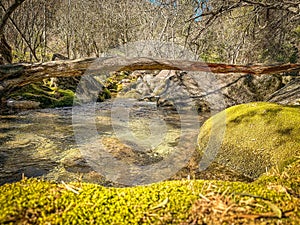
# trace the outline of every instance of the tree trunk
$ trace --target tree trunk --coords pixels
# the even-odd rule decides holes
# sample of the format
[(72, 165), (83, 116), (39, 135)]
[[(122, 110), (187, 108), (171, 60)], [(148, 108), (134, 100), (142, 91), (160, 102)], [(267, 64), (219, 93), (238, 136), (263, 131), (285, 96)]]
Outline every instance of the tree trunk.
[(104, 72), (117, 71), (151, 70), (170, 70), (193, 71), (197, 71), (227, 74), (233, 73), (252, 74), (256, 75), (265, 74), (276, 74), (284, 72), (300, 71), (300, 64), (263, 65), (236, 65), (232, 64), (210, 63), (201, 62), (197, 61), (177, 60), (153, 59), (149, 58), (134, 58), (112, 57), (105, 58), (88, 58), (73, 60), (54, 61), (45, 63), (25, 64), (27, 63), (0, 66), (0, 97), (15, 89), (33, 82), (40, 81), (45, 78), (54, 77), (72, 77), (84, 75), (87, 70), (89, 74), (98, 75)]
[(1, 62), (0, 64), (5, 64), (9, 63), (8, 64), (12, 63), (12, 58), (13, 60), (12, 54), (12, 50), (9, 44), (8, 44), (4, 35), (1, 35), (0, 40), (0, 54)]
[(0, 54), (2, 57), (2, 62), (5, 63), (12, 63), (12, 54), (11, 50), (12, 50), (10, 46), (7, 42), (4, 33), (4, 29), (6, 25), (8, 20), (12, 14), (25, 0), (15, 0), (14, 4), (11, 5), (6, 11), (0, 23)]

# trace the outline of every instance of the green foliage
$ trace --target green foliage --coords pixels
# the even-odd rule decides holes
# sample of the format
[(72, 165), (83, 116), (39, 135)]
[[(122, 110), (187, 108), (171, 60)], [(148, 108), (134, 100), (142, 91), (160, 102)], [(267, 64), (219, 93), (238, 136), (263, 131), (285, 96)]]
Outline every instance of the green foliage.
[(29, 52), (26, 52), (24, 53), (17, 49), (12, 51), (13, 58), (13, 62), (27, 62), (31, 61), (28, 59), (30, 59)]
[(98, 100), (96, 100), (101, 102), (106, 101), (104, 100), (109, 99), (114, 96), (120, 91), (121, 91), (123, 87), (122, 82), (123, 79), (126, 79), (130, 81), (131, 82), (135, 81), (135, 78), (133, 78), (130, 76), (130, 72), (126, 71), (123, 71), (119, 72), (115, 72), (111, 74), (110, 75), (105, 81), (103, 90), (99, 93)]
[(130, 73), (127, 71), (123, 71), (119, 72), (116, 72), (111, 74), (110, 76), (106, 81), (106, 82), (105, 86), (110, 90), (113, 92), (117, 92), (121, 90), (122, 90), (122, 86), (121, 81), (124, 79), (130, 79)]
[[(296, 63), (298, 59), (298, 52), (297, 48), (293, 45), (289, 44), (285, 44), (281, 46), (279, 47), (281, 48), (269, 48), (265, 49), (262, 51), (262, 55), (260, 56), (260, 60), (263, 62), (273, 60), (280, 63)], [(274, 58), (269, 58), (272, 57)]]
[[(32, 60), (35, 61), (34, 59), (31, 60), (32, 57), (30, 52), (26, 51), (24, 52), (17, 48), (18, 49), (12, 50), (13, 60), (13, 62), (17, 63), (20, 62), (31, 62)], [(39, 47), (39, 48), (36, 49), (36, 52), (35, 52), (38, 59), (43, 59), (43, 61), (51, 61), (52, 55), (53, 54), (47, 53), (45, 54), (47, 55), (43, 55), (43, 49)]]
[[(296, 42), (299, 42), (300, 38), (300, 25), (299, 25), (293, 30), (293, 34), (294, 32)], [(298, 50), (299, 52), (299, 49)]]
[(208, 50), (204, 53), (200, 54), (202, 60), (206, 62), (216, 62), (216, 63), (224, 61), (224, 58), (222, 56), (222, 52), (225, 52), (221, 50), (223, 49), (210, 49)]
[(136, 81), (136, 77), (131, 76), (131, 73), (127, 71), (122, 71), (120, 72), (115, 72), (111, 74), (110, 75), (106, 80), (104, 86), (105, 84), (106, 90), (105, 90), (104, 88), (104, 93), (105, 95), (105, 91), (110, 91), (109, 96), (112, 97), (110, 96), (115, 96), (117, 93), (123, 89), (123, 85), (122, 82), (124, 79), (128, 81), (128, 82), (132, 82)]

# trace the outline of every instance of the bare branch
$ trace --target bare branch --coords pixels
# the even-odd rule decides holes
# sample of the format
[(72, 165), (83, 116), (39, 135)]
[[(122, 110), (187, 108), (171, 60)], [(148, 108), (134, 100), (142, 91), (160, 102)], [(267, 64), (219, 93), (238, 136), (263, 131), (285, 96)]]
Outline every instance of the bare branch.
[(241, 0), (236, 3), (234, 3), (228, 6), (223, 5), (216, 10), (212, 10), (207, 12), (201, 13), (201, 15), (198, 15), (193, 17), (186, 21), (187, 22), (195, 20), (202, 17), (211, 16), (218, 16), (225, 13), (228, 13), (237, 8), (242, 7), (247, 7), (257, 5), (266, 8), (270, 9), (283, 10), (290, 12), (296, 15), (300, 14), (300, 3), (298, 2), (285, 1), (281, 2), (273, 3), (264, 3), (260, 1), (248, 0)]
[(225, 6), (223, 5), (216, 10), (212, 10), (204, 13), (201, 13), (201, 14), (189, 19), (189, 20), (185, 21), (187, 22), (195, 20), (199, 18), (208, 16), (212, 16), (216, 17), (222, 15), (224, 13), (228, 13), (237, 8), (242, 7), (241, 2), (239, 2), (234, 4), (233, 4), (229, 6)]
[(283, 10), (288, 11), (294, 14), (299, 14), (300, 12), (300, 2), (284, 1), (279, 1), (275, 3), (264, 3), (260, 1), (248, 0), (241, 0), (244, 2), (253, 5), (258, 5), (262, 7), (270, 9)]
[(2, 19), (0, 25), (0, 35), (3, 35), (4, 31), (4, 28), (6, 24), (8, 19), (9, 19), (12, 13), (16, 10), (18, 6), (22, 4), (25, 0), (15, 0), (15, 3), (9, 7), (5, 13), (5, 14)]

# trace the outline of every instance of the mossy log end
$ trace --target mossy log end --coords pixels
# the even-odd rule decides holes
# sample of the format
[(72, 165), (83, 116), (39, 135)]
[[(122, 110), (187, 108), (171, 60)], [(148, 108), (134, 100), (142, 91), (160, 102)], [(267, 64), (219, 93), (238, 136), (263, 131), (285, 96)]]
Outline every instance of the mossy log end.
[(108, 57), (104, 58), (88, 58), (73, 60), (54, 61), (43, 63), (29, 64), (25, 63), (19, 64), (4, 65), (0, 66), (0, 96), (15, 89), (25, 85), (31, 83), (50, 77), (65, 77), (82, 76), (88, 69), (89, 73), (97, 75), (101, 72), (106, 71), (123, 71), (146, 70), (174, 70), (195, 71), (199, 71), (217, 73), (239, 73), (259, 75), (262, 74), (270, 74), (295, 71), (300, 71), (300, 64), (263, 65), (239, 65), (215, 63), (208, 63), (196, 61), (178, 60), (153, 59), (149, 58), (134, 58), (112, 57)]

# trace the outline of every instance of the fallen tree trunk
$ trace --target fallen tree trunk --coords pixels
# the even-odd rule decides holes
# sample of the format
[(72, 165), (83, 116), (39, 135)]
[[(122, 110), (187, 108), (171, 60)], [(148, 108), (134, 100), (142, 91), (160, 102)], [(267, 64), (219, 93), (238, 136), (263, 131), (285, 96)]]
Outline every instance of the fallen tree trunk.
[(148, 58), (134, 58), (112, 57), (106, 58), (89, 58), (74, 60), (57, 61), (35, 64), (20, 64), (4, 65), (0, 66), (0, 96), (16, 88), (50, 77), (64, 77), (83, 76), (88, 70), (88, 74), (98, 75), (104, 72), (113, 71), (155, 70), (170, 70), (193, 71), (199, 71), (217, 73), (238, 73), (259, 75), (262, 74), (270, 74), (295, 71), (300, 71), (300, 64), (263, 65), (238, 65), (214, 63), (206, 63), (197, 61), (175, 60), (154, 59)]

